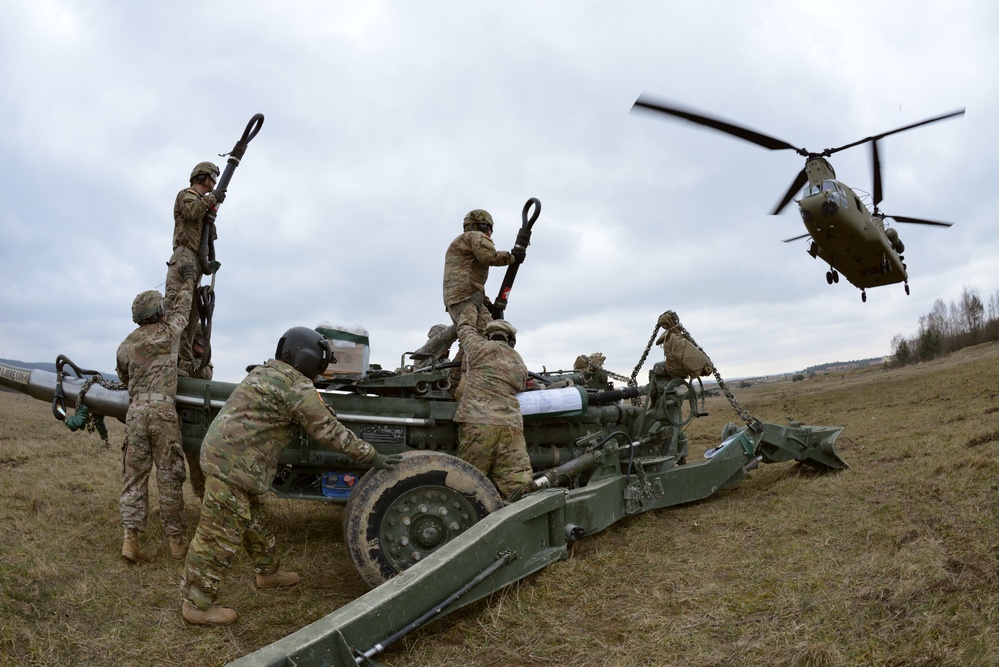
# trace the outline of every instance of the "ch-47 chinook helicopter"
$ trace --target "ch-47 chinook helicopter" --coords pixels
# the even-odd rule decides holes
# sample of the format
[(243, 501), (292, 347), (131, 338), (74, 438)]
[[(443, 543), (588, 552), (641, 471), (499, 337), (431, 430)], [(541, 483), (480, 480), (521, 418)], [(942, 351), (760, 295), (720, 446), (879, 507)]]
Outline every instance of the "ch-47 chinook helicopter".
[[(826, 274), (827, 284), (838, 283), (840, 272), (861, 291), (862, 300), (867, 302), (866, 288), (903, 282), (906, 294), (910, 292), (903, 253), (904, 246), (895, 229), (888, 227), (886, 220), (890, 218), (898, 222), (950, 227), (952, 223), (885, 214), (878, 208), (882, 198), (881, 169), (877, 141), (890, 135), (963, 114), (963, 109), (925, 120), (837, 147), (814, 152), (747, 128), (648, 98), (640, 95), (633, 108), (670, 115), (709, 127), (772, 150), (792, 150), (806, 158), (806, 163), (771, 214), (777, 215), (788, 205), (797, 192), (802, 192), (797, 202), (807, 234), (784, 240), (789, 242), (811, 237), (808, 253), (825, 261), (830, 267)], [(865, 143), (871, 143), (873, 178), (872, 209), (868, 208), (851, 188), (836, 179), (835, 170), (826, 158), (834, 153)]]

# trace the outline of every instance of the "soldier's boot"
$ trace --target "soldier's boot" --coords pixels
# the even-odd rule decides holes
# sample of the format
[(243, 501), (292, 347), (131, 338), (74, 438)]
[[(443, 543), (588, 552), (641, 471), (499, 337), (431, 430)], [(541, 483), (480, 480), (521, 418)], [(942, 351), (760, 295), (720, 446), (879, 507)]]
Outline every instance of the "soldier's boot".
[(169, 545), (172, 559), (180, 560), (186, 558), (190, 542), (189, 540), (182, 535), (174, 535), (169, 537)]
[(294, 572), (278, 571), (272, 573), (264, 574), (256, 573), (256, 586), (260, 589), (264, 589), (295, 586), (300, 580), (300, 576)]
[(125, 559), (131, 562), (138, 562), (141, 557), (138, 540), (138, 531), (132, 528), (125, 528), (124, 533), (123, 542), (121, 554)]
[(182, 616), (185, 621), (192, 624), (203, 625), (227, 625), (232, 623), (237, 620), (238, 614), (234, 609), (220, 606), (212, 606), (205, 610), (200, 610), (188, 601), (184, 600), (182, 604)]

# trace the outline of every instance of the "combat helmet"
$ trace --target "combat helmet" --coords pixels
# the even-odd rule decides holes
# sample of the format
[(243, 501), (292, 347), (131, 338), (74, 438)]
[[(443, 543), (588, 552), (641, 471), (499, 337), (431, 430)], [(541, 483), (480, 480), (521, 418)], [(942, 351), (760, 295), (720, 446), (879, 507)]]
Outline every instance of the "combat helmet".
[(211, 162), (199, 162), (194, 168), (191, 173), (190, 180), (191, 183), (204, 181), (206, 177), (210, 177), (217, 182), (219, 178), (220, 172), (219, 167)]
[(162, 294), (155, 290), (147, 290), (137, 295), (133, 301), (132, 306), (132, 320), (137, 324), (142, 324), (154, 319), (159, 319), (165, 312)]
[(464, 231), (480, 231), (484, 233), (491, 234), (493, 227), (493, 220), (491, 215), (486, 211), (482, 209), (474, 209), (465, 216), (463, 223), (463, 227)]
[(485, 328), (484, 333), (487, 338), (491, 340), (502, 338), (507, 342), (510, 347), (514, 347), (516, 342), (516, 336), (517, 330), (506, 320), (501, 319), (495, 320), (488, 323)]
[(333, 356), (332, 349), (327, 338), (315, 330), (301, 326), (290, 328), (280, 339), (275, 352), (275, 359), (282, 361), (291, 365), (312, 381), (318, 378), (327, 368)]

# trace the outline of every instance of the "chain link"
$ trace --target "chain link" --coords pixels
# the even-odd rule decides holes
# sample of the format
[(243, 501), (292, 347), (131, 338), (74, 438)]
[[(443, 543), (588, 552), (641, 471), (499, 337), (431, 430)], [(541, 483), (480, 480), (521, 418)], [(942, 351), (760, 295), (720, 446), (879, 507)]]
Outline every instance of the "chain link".
[[(75, 417), (83, 413), (82, 424), (70, 429), (75, 430), (84, 427), (89, 434), (96, 431), (104, 443), (105, 450), (110, 447), (108, 432), (102, 415), (97, 415), (87, 410), (84, 401), (86, 394), (95, 382), (110, 391), (120, 391), (127, 390), (127, 385), (120, 382), (106, 379), (98, 373), (91, 376), (84, 381), (78, 393), (77, 406)], [(67, 425), (73, 423), (72, 418), (67, 420)]]
[(715, 378), (719, 386), (730, 403), (741, 419), (756, 432), (761, 432), (763, 427), (761, 422), (750, 414), (739, 402), (735, 397), (718, 371), (716, 366), (704, 350), (698, 345), (689, 332), (680, 322), (679, 318), (674, 311), (666, 311), (672, 315), (675, 324), (675, 328), (684, 336), (699, 350), (704, 353), (710, 364)]

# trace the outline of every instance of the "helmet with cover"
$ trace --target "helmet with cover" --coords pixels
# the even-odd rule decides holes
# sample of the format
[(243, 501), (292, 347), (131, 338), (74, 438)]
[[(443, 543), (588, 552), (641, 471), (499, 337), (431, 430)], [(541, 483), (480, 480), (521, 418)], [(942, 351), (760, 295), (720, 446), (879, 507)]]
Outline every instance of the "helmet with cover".
[(484, 332), (487, 339), (494, 340), (501, 339), (508, 343), (510, 347), (514, 347), (516, 342), (516, 335), (517, 331), (508, 321), (500, 319), (489, 322), (486, 326)]
[(208, 177), (217, 182), (219, 178), (220, 172), (219, 167), (211, 162), (202, 162), (197, 164), (191, 172), (190, 181), (192, 184), (196, 182), (203, 183)]
[(493, 229), (493, 221), (492, 217), (487, 211), (480, 209), (474, 209), (465, 216), (463, 223), (463, 227), (464, 231), (480, 231), (484, 233), (491, 234)]
[(301, 326), (290, 328), (280, 339), (275, 352), (275, 358), (294, 367), (311, 380), (318, 378), (327, 368), (332, 358), (332, 349), (328, 340), (321, 334), (313, 329)]
[(165, 311), (163, 299), (162, 295), (157, 290), (147, 290), (137, 295), (133, 301), (132, 308), (132, 320), (137, 324), (143, 324), (148, 322), (155, 321), (162, 317)]

